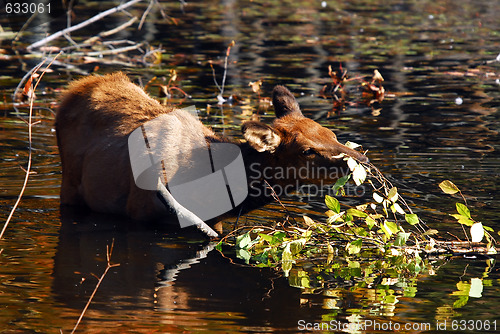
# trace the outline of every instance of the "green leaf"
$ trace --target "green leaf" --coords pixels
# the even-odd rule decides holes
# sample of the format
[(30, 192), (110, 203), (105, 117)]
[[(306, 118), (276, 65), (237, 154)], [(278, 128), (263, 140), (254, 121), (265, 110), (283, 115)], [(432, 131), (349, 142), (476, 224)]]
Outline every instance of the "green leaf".
[(470, 289), (470, 283), (464, 281), (460, 281), (456, 283), (457, 291), (452, 292), (452, 295), (463, 296), (468, 296)]
[(483, 224), (483, 228), (487, 231), (493, 233), (494, 233), (494, 229), (488, 226), (484, 226)]
[(244, 249), (237, 249), (236, 252), (236, 256), (241, 259), (245, 260), (245, 263), (248, 264), (251, 257), (251, 253), (248, 251)]
[(259, 233), (259, 236), (265, 241), (269, 243), (272, 241), (273, 237), (273, 236), (267, 234), (261, 233)]
[(460, 308), (466, 305), (469, 299), (469, 297), (467, 296), (461, 296), (453, 303), (452, 307), (455, 308)]
[(403, 296), (406, 297), (414, 298), (416, 295), (418, 290), (416, 286), (409, 285), (405, 285), (404, 287), (403, 285)]
[(417, 215), (418, 214), (405, 214), (405, 220), (411, 225), (415, 225), (419, 223), (419, 219)]
[(293, 261), (293, 256), (290, 247), (290, 243), (286, 243), (285, 247), (282, 254), (282, 261)]
[(348, 268), (353, 269), (361, 268), (361, 264), (357, 261), (349, 261), (348, 259), (348, 265), (347, 263)]
[(254, 255), (254, 259), (257, 263), (257, 266), (261, 267), (265, 267), (270, 265), (268, 249), (267, 249), (262, 252), (262, 253), (258, 255)]
[[(381, 229), (387, 238), (390, 238), (392, 234), (392, 233), (389, 228), (385, 225), (385, 223), (381, 225)], [(385, 239), (384, 240), (385, 242)]]
[(285, 275), (285, 277), (288, 277), (290, 271), (293, 265), (293, 257), (290, 248), (290, 243), (287, 243), (284, 250), (283, 249), (282, 257), (281, 261), (282, 269)]
[(470, 211), (467, 206), (461, 203), (456, 203), (456, 209), (459, 214), (468, 218), (471, 219)]
[(399, 228), (396, 223), (389, 221), (386, 220), (382, 225), (381, 228), (382, 230), (388, 238), (392, 236), (393, 234), (398, 232)]
[(458, 192), (459, 192), (459, 188), (449, 180), (445, 180), (440, 183), (439, 186), (443, 192), (444, 192), (447, 194), (454, 194)]
[(277, 231), (273, 233), (273, 237), (276, 238), (276, 243), (282, 243), (284, 238), (286, 237), (286, 233), (282, 231)]
[(421, 266), (417, 263), (410, 263), (408, 267), (407, 268), (410, 272), (414, 274), (418, 274), (421, 270)]
[(349, 243), (346, 247), (347, 250), (350, 255), (357, 254), (361, 251), (362, 245), (362, 239), (358, 239)]
[(362, 211), (353, 208), (349, 208), (346, 213), (352, 216), (357, 217), (363, 218), (368, 216), (368, 214)]
[(350, 231), (354, 232), (357, 236), (362, 236), (364, 237), (369, 235), (365, 228), (361, 227), (354, 227), (350, 229), (352, 230)]
[(307, 240), (305, 238), (301, 238), (301, 239), (294, 240), (292, 241), (288, 244), (287, 245), (292, 255), (297, 255), (303, 248), (306, 243)]
[(385, 223), (391, 231), (393, 234), (398, 232), (399, 230), (399, 226), (394, 222), (390, 221), (386, 221)]
[(411, 234), (410, 232), (399, 232), (394, 243), (395, 246), (404, 246), (409, 238)]
[(405, 213), (404, 211), (398, 203), (393, 203), (395, 204), (390, 205), (390, 208), (392, 213), (397, 213), (395, 212), (402, 214), (400, 215), (404, 215)]
[(340, 213), (340, 205), (339, 201), (335, 198), (328, 195), (326, 195), (325, 198), (325, 203), (329, 209), (336, 213)]
[(350, 173), (346, 175), (345, 175), (338, 179), (332, 188), (333, 191), (335, 195), (338, 195), (339, 189), (343, 187), (347, 182), (350, 178), (352, 174)]
[(387, 197), (388, 197), (389, 200), (394, 203), (397, 201), (398, 197), (397, 187), (394, 187), (390, 189)]
[(349, 223), (353, 221), (353, 216), (351, 215), (346, 212), (343, 217), (344, 222), (347, 222), (350, 227)]
[(248, 247), (251, 242), (250, 232), (248, 232), (243, 235), (238, 236), (236, 239), (236, 247), (240, 249), (244, 249)]
[(302, 270), (297, 270), (291, 274), (288, 281), (290, 286), (300, 288), (310, 288), (310, 280), (306, 272)]
[(371, 216), (367, 216), (369, 217), (366, 217), (365, 222), (370, 230), (377, 224), (377, 221), (373, 218)]
[(473, 226), (471, 225), (475, 222), (470, 219), (460, 214), (451, 214), (459, 223), (468, 226)]
[(283, 262), (282, 260), (282, 269), (284, 273), (284, 276), (287, 277), (289, 276), (289, 273), (293, 266), (293, 261), (284, 260)]

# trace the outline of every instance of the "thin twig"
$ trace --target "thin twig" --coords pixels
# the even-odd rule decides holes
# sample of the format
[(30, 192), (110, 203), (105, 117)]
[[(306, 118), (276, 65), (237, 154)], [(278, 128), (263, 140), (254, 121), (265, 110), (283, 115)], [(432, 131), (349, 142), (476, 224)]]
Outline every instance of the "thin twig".
[(221, 91), (221, 95), (223, 94), (226, 78), (227, 74), (227, 70), (228, 60), (232, 46), (234, 46), (235, 42), (233, 40), (228, 47), (226, 53), (226, 55), (224, 65), (224, 71), (223, 75)]
[(155, 3), (155, 1), (154, 0), (150, 0), (149, 4), (147, 8), (144, 12), (141, 18), (138, 28), (138, 30), (141, 30), (147, 16), (152, 9)]
[(280, 204), (285, 211), (288, 217), (290, 217), (294, 222), (296, 225), (296, 221), (295, 219), (282, 202), (272, 186), (271, 186), (267, 180), (264, 180), (267, 186), (267, 188), (271, 190), (272, 194), (271, 194), (274, 199)]
[[(95, 41), (101, 37), (95, 36), (88, 39), (83, 42), (76, 45), (67, 46), (60, 49), (65, 53), (65, 58), (70, 58), (74, 56), (79, 57), (83, 55), (88, 55), (88, 52), (81, 52), (77, 53), (72, 51), (82, 49), (87, 47), (91, 47), (95, 45)], [(111, 41), (102, 41), (101, 44), (111, 49), (111, 48), (121, 44), (125, 44), (131, 46), (135, 46), (139, 43), (128, 40), (113, 40)]]
[(110, 248), (107, 244), (106, 248), (107, 266), (104, 271), (100, 278), (98, 278), (98, 281), (93, 291), (79, 317), (71, 333), (72, 334), (75, 332), (78, 326), (83, 318), (84, 315), (91, 303), (98, 289), (104, 278), (108, 272), (111, 268), (119, 266), (121, 264), (111, 264), (111, 257), (113, 249), (114, 243), (114, 238), (113, 240)]
[[(15, 203), (0, 233), (0, 240), (2, 239), (8, 225), (12, 218), (14, 213), (17, 208), (26, 189), (29, 178), (32, 162), (32, 127), (34, 124), (32, 121), (33, 106), (34, 100), (34, 93), (37, 87), (44, 75), (47, 70), (59, 55), (58, 53), (47, 66), (41, 74), (35, 84), (29, 96), (30, 100), (30, 106), (28, 124), (28, 164), (26, 170), (25, 178), (21, 190)], [(47, 58), (41, 62), (37, 65), (31, 73), (32, 79), (34, 75), (47, 60)]]
[(72, 32), (80, 29), (105, 17), (129, 7), (143, 0), (132, 0), (118, 6), (105, 11), (93, 17), (74, 26), (65, 29), (55, 33), (43, 39), (28, 46), (27, 49), (28, 51), (32, 51), (33, 49), (38, 48), (44, 45), (53, 40)]
[[(43, 63), (47, 61), (47, 58), (40, 63), (40, 64), (33, 68), (25, 74), (14, 91), (12, 95), (12, 101), (15, 102), (16, 98), (21, 87), (24, 87), (25, 83), (24, 85), (25, 81), (26, 81), (33, 76), (35, 71), (39, 69)], [(19, 111), (14, 102), (14, 108), (19, 114)]]
[(16, 34), (12, 41), (15, 42), (17, 42), (21, 36), (23, 31), (27, 28), (32, 21), (39, 15), (38, 11), (35, 11), (30, 17), (23, 25), (19, 31)]
[(215, 71), (213, 65), (214, 64), (210, 61), (209, 63), (212, 69), (213, 76), (214, 82), (219, 90), (220, 92), (217, 97), (220, 105), (227, 101), (223, 98), (223, 96), (225, 83), (227, 75), (227, 71), (228, 61), (231, 50), (231, 49), (235, 44), (234, 39), (228, 46), (226, 53), (224, 64), (224, 70), (222, 82), (221, 86), (220, 87), (217, 81)]
[[(380, 170), (371, 163), (362, 163), (369, 167), (369, 173), (380, 183), (382, 188), (387, 192), (393, 187), (392, 183), (380, 172)], [(419, 231), (421, 233), (425, 232), (427, 228), (427, 224), (419, 217), (419, 223), (415, 226)], [(399, 195), (398, 199), (412, 215), (413, 213), (411, 208), (403, 197)], [(372, 182), (372, 186), (375, 190), (379, 191), (379, 189), (376, 189)], [(375, 170), (376, 174), (372, 174), (371, 170)]]
[(88, 57), (94, 56), (109, 55), (118, 54), (138, 49), (140, 49), (143, 45), (141, 42), (140, 44), (129, 46), (124, 47), (115, 49), (99, 51), (89, 52), (74, 52), (73, 51), (72, 56), (90, 56)]
[(132, 17), (130, 20), (114, 28), (107, 31), (104, 31), (100, 33), (96, 36), (94, 36), (84, 41), (83, 44), (87, 44), (91, 45), (91, 43), (100, 39), (117, 33), (127, 28), (133, 24), (138, 20), (137, 17)]
[(214, 69), (212, 61), (209, 62), (209, 63), (211, 67), (213, 76), (214, 82), (216, 86), (219, 90), (220, 91), (222, 91), (221, 88), (218, 83), (216, 77), (215, 69)]

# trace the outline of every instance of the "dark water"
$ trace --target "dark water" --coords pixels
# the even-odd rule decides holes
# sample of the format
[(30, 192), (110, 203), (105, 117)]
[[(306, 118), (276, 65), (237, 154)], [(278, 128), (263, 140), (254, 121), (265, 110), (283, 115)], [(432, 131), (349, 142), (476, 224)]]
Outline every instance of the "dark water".
[[(278, 271), (250, 268), (230, 262), (197, 235), (186, 232), (158, 231), (128, 224), (115, 218), (59, 211), (60, 164), (53, 129), (53, 115), (61, 89), (84, 72), (108, 73), (119, 68), (145, 83), (155, 76), (168, 78), (170, 68), (178, 72), (177, 86), (192, 96), (186, 100), (176, 93), (170, 102), (181, 106), (196, 105), (206, 122), (218, 132), (238, 137), (240, 123), (258, 111), (266, 122), (273, 118), (247, 83), (263, 80), (261, 97), (268, 97), (274, 84), (285, 84), (294, 92), (305, 114), (334, 129), (342, 143), (348, 140), (363, 144), (372, 162), (391, 180), (432, 228), (462, 236), (461, 229), (447, 213), (453, 213), (456, 199), (442, 194), (437, 185), (446, 178), (455, 182), (466, 196), (474, 218), (499, 231), (500, 227), (500, 157), (499, 150), (500, 62), (491, 62), (500, 52), (500, 3), (493, 1), (356, 1), (349, 2), (262, 1), (193, 1), (182, 7), (179, 2), (161, 3), (169, 18), (164, 19), (153, 9), (141, 33), (129, 28), (110, 39), (144, 40), (164, 50), (161, 65), (143, 66), (138, 52), (96, 63), (80, 58), (60, 60), (44, 78), (38, 90), (33, 133), (33, 170), (27, 190), (0, 245), (0, 328), (6, 333), (71, 331), (106, 265), (106, 247), (114, 244), (111, 262), (121, 264), (109, 270), (79, 327), (82, 332), (296, 332), (314, 323), (334, 325), (364, 320), (377, 322), (380, 327), (360, 328), (360, 332), (393, 332), (397, 323), (401, 332), (437, 332), (446, 320), (447, 331), (477, 332), (479, 327), (500, 330), (498, 311), (500, 277), (495, 262), (482, 259), (459, 259), (435, 261), (414, 280), (392, 277), (366, 277), (366, 283), (329, 279), (309, 288), (298, 288)], [(11, 95), (23, 75), (40, 60), (23, 54), (24, 46), (64, 27), (64, 17), (41, 15), (27, 28), (28, 34), (12, 49), (10, 35), (1, 35), (0, 80), (2, 95), (0, 114), (0, 216), (4, 222), (22, 186), (28, 154), (26, 106), (18, 105), (19, 113), (14, 110)], [(347, 69), (349, 77), (371, 76), (375, 68), (384, 76), (385, 99), (370, 106), (363, 102), (358, 81), (347, 84), (348, 97), (344, 108), (334, 110), (332, 99), (320, 97), (323, 86), (331, 83), (327, 67)], [(234, 95), (239, 102), (218, 108), (210, 60), (221, 83), (225, 51), (232, 39), (236, 42), (230, 54), (224, 96)], [(284, 199), (292, 212), (320, 217), (325, 209), (320, 195)], [(72, 35), (78, 41), (127, 21), (115, 15)], [(77, 22), (111, 7), (111, 2), (94, 2), (76, 7)], [(281, 217), (278, 206), (271, 205), (244, 218), (262, 223)], [(4, 18), (0, 20), (3, 30), (19, 30), (25, 18)], [(470, 293), (468, 286), (482, 285), (482, 293)], [(130, 12), (140, 16), (146, 7), (135, 6)], [(149, 92), (157, 97), (158, 91), (152, 86)], [(62, 38), (53, 44), (67, 46)]]

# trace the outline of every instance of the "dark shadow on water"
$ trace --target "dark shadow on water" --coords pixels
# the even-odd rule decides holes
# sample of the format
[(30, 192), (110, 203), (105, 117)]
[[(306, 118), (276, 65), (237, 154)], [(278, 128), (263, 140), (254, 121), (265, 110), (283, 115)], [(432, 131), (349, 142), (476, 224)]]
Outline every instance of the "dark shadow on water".
[[(61, 227), (54, 265), (52, 290), (56, 301), (76, 310), (82, 310), (89, 298), (106, 266), (106, 247), (113, 245), (111, 263), (120, 265), (110, 269), (99, 288), (91, 305), (92, 311), (111, 319), (115, 312), (141, 310), (155, 312), (158, 317), (180, 323), (194, 321), (205, 314), (224, 313), (230, 314), (229, 319), (248, 326), (269, 326), (273, 328), (294, 328), (301, 317), (299, 303), (301, 290), (290, 287), (287, 280), (268, 269), (251, 268), (233, 263), (214, 249), (215, 243), (208, 241), (195, 230), (163, 230), (142, 226), (112, 217), (91, 213), (76, 212), (67, 208), (61, 211)], [(198, 314), (192, 320), (186, 319), (186, 314)]]

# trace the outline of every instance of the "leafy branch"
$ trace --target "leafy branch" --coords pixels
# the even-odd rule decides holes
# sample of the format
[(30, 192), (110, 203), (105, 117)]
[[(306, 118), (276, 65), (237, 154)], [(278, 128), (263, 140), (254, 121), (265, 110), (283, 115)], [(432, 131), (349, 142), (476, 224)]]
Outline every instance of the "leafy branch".
[[(457, 186), (449, 180), (445, 180), (440, 183), (439, 186), (444, 193), (452, 195), (459, 193), (465, 203), (456, 202), (455, 204), (457, 213), (449, 214), (453, 217), (460, 223), (468, 242), (479, 243), (486, 237), (487, 243), (487, 249), (494, 251), (493, 243), (494, 245), (496, 242), (489, 232), (495, 232), (491, 227), (485, 226), (480, 222), (473, 219), (471, 215), (470, 210), (467, 205), (467, 201), (465, 197)], [(470, 227), (470, 233), (471, 237), (469, 240), (469, 237), (465, 230), (464, 225)]]
[[(450, 242), (438, 239), (439, 231), (430, 228), (411, 208), (395, 187), (373, 164), (360, 162), (351, 157), (345, 156), (350, 172), (337, 180), (332, 189), (335, 196), (325, 195), (325, 204), (328, 210), (324, 221), (315, 221), (307, 216), (303, 216), (303, 220), (290, 221), (288, 215), (283, 223), (274, 228), (266, 226), (241, 227), (223, 238), (217, 246), (218, 251), (233, 250), (238, 258), (253, 266), (280, 268), (287, 277), (296, 261), (313, 261), (318, 258), (343, 256), (348, 265), (354, 265), (352, 258), (369, 258), (383, 263), (383, 270), (397, 270), (401, 274), (417, 274), (422, 268), (423, 258), (436, 254), (461, 254), (469, 252), (480, 252), (486, 254), (496, 254), (493, 237), (487, 232), (494, 232), (491, 228), (485, 226), (473, 219), (467, 206), (461, 203), (456, 204), (457, 214), (452, 214), (461, 225), (471, 226), (472, 242), (479, 243), (485, 235), (487, 242), (486, 247), (472, 247), (470, 242)], [(372, 201), (354, 206), (341, 204), (338, 198), (346, 194), (345, 188), (350, 180), (359, 186), (368, 184), (372, 190)], [(465, 198), (457, 187), (450, 181), (443, 181), (439, 186), (448, 194), (460, 193), (466, 204)], [(357, 144), (347, 142), (346, 146), (357, 148)]]

